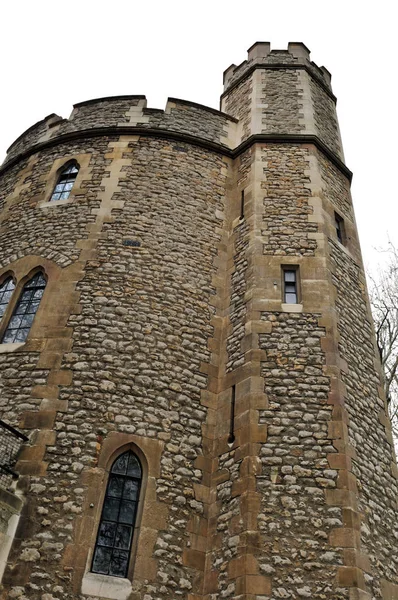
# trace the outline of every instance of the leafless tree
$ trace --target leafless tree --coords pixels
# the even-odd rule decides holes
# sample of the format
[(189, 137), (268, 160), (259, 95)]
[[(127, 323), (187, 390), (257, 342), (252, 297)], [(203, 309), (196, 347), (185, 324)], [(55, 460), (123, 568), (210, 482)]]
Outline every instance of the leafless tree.
[(386, 396), (395, 439), (398, 440), (398, 251), (390, 241), (387, 248), (383, 253), (386, 259), (383, 266), (379, 267), (377, 273), (368, 275), (370, 285), (369, 290), (371, 306), (375, 327), (377, 344), (384, 373), (384, 383)]

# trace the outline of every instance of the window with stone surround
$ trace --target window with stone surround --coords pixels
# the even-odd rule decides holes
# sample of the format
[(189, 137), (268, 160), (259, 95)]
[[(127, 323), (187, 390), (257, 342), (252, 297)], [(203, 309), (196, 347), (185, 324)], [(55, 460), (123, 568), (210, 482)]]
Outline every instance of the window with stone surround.
[(298, 266), (290, 266), (282, 266), (282, 273), (283, 295), (283, 302), (286, 304), (299, 304), (299, 279)]
[[(23, 287), (19, 298), (16, 304), (10, 319), (5, 330), (1, 343), (18, 343), (25, 342), (27, 338), (37, 311), (47, 283), (45, 278), (43, 272), (39, 271), (28, 280)], [(6, 294), (11, 291), (12, 294), (13, 289), (4, 290), (4, 298), (7, 298)], [(12, 288), (11, 282), (7, 287)]]
[(79, 171), (79, 164), (75, 161), (70, 161), (62, 170), (59, 175), (57, 182), (50, 198), (50, 202), (62, 200), (67, 200), (70, 195), (78, 173)]
[(106, 490), (93, 558), (91, 572), (99, 574), (125, 578), (127, 575), (131, 551), (142, 478), (142, 468), (137, 456), (131, 451), (127, 451), (118, 457), (112, 465)]

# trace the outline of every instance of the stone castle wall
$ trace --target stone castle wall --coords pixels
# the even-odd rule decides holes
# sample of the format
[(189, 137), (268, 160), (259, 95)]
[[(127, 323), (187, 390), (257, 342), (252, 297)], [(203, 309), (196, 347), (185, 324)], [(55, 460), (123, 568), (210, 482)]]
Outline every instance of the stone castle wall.
[[(43, 268), (49, 283), (25, 344), (0, 344), (1, 418), (30, 435), (17, 464), (25, 502), (2, 582), (0, 597), (24, 600), (81, 600), (113, 598), (129, 600), (265, 600), (310, 598), (322, 600), (394, 600), (398, 598), (395, 521), (397, 475), (376, 354), (349, 188), (350, 171), (344, 166), (329, 72), (311, 63), (306, 46), (290, 43), (287, 51), (273, 51), (261, 42), (250, 49), (248, 61), (226, 70), (222, 112), (170, 98), (164, 112), (147, 108), (144, 96), (105, 98), (77, 104), (68, 120), (52, 114), (16, 140), (0, 173), (0, 282), (11, 273), (19, 291), (31, 273)], [(127, 579), (104, 577), (89, 572), (109, 469), (116, 456), (129, 447), (140, 457), (144, 473), (138, 520)], [(62, 165), (73, 158), (81, 166), (69, 200), (48, 202)], [(282, 267), (298, 268), (298, 303), (284, 303)], [(345, 223), (345, 245), (336, 239), (335, 210)]]

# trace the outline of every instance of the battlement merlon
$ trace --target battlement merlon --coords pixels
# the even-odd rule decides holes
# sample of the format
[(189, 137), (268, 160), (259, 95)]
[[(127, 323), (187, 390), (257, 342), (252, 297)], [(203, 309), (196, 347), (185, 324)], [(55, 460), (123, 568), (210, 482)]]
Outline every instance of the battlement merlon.
[(331, 80), (331, 73), (324, 67), (318, 67), (315, 63), (310, 60), (310, 51), (302, 42), (289, 42), (287, 50), (271, 49), (271, 44), (268, 42), (257, 42), (248, 49), (248, 58), (239, 65), (231, 64), (224, 72), (224, 94), (233, 85), (254, 68), (270, 68), (274, 69), (279, 67), (288, 68), (302, 67), (308, 69), (314, 77), (318, 77), (320, 82), (332, 93)]
[(32, 126), (19, 136), (8, 149), (4, 167), (24, 156), (38, 150), (44, 145), (52, 145), (80, 135), (96, 136), (113, 134), (120, 135), (141, 134), (154, 135), (158, 132), (160, 137), (178, 137), (191, 139), (193, 143), (213, 145), (230, 150), (236, 146), (236, 136), (237, 118), (194, 102), (169, 97), (165, 109), (148, 109), (146, 97), (142, 95), (126, 95), (93, 99), (75, 104), (68, 119), (52, 114)]

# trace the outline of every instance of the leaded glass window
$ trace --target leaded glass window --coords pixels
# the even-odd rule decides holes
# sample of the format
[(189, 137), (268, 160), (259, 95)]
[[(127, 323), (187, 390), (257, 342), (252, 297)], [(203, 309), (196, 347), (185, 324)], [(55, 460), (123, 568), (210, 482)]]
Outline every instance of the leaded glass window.
[(77, 163), (73, 162), (68, 165), (61, 173), (58, 180), (51, 197), (50, 200), (51, 201), (65, 200), (69, 198), (72, 189), (78, 173), (79, 167)]
[(107, 486), (92, 564), (92, 572), (118, 577), (126, 577), (132, 544), (142, 476), (141, 466), (137, 457), (133, 452), (127, 451), (116, 459), (111, 469)]
[(13, 277), (9, 277), (1, 284), (0, 289), (0, 319), (3, 315), (8, 305), (10, 299), (15, 289), (15, 284), (12, 278)]
[(46, 281), (42, 272), (37, 272), (23, 287), (22, 292), (2, 339), (2, 343), (24, 342), (28, 335), (41, 300), (46, 285)]

